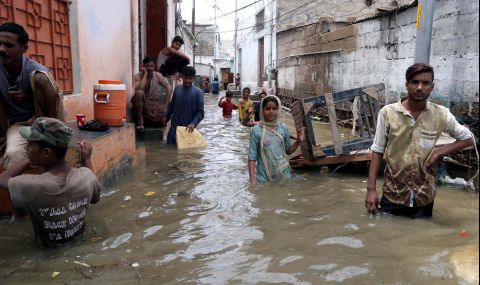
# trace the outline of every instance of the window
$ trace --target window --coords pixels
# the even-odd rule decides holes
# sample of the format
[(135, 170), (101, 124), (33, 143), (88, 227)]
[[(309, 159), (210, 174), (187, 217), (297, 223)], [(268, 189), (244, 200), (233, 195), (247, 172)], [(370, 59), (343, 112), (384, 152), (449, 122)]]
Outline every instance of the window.
[(256, 16), (256, 32), (262, 31), (264, 28), (265, 21), (264, 10), (261, 10)]
[(29, 35), (29, 48), (26, 55), (36, 61), (49, 68), (52, 74), (64, 93), (72, 93), (73, 86), (72, 63), (68, 5), (69, 1), (65, 0), (26, 0), (22, 1), (14, 0), (0, 0), (0, 23), (10, 22), (14, 22), (23, 26)]

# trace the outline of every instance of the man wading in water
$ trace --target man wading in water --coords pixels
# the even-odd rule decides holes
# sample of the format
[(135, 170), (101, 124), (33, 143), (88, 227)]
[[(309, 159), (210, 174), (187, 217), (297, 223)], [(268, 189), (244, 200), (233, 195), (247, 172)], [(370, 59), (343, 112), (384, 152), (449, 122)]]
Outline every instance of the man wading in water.
[[(19, 129), (21, 135), (28, 141), (27, 148), (28, 159), (24, 159), (5, 171), (0, 176), (0, 191), (8, 190), (15, 209), (25, 211), (29, 216), (32, 223), (37, 243), (41, 248), (50, 247), (58, 247), (73, 240), (85, 231), (85, 216), (90, 204), (94, 204), (99, 201), (101, 188), (97, 179), (93, 173), (90, 159), (92, 151), (91, 145), (86, 142), (80, 142), (82, 162), (87, 167), (73, 168), (66, 164), (65, 157), (73, 131), (65, 123), (53, 118), (40, 117), (36, 119), (32, 126), (23, 127)], [(46, 171), (40, 175), (21, 175), (30, 166), (42, 167)]]
[[(369, 174), (365, 206), (370, 213), (374, 213), (378, 210), (389, 214), (407, 216), (412, 218), (421, 217), (431, 217), (436, 190), (435, 179), (437, 162), (444, 156), (453, 152), (461, 150), (474, 144), (470, 131), (458, 123), (448, 109), (427, 101), (434, 87), (434, 72), (432, 67), (426, 64), (414, 64), (406, 70), (406, 88), (408, 92), (408, 98), (384, 107), (379, 112), (375, 137), (371, 150), (373, 151)], [(379, 199), (376, 189), (376, 179), (382, 160), (385, 156), (386, 164), (384, 177), (383, 196)], [(456, 142), (438, 147), (434, 146), (443, 131), (456, 138)]]

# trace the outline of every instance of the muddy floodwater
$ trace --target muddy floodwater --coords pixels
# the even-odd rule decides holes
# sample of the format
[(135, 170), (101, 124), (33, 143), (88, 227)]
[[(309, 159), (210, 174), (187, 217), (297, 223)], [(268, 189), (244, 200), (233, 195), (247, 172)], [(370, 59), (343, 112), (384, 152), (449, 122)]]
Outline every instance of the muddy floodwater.
[[(479, 195), (441, 185), (435, 202), (433, 218), (415, 220), (385, 216), (368, 216), (364, 207), (367, 175), (360, 167), (358, 173), (323, 171), (319, 169), (299, 170), (297, 180), (250, 187), (248, 182), (247, 159), (249, 128), (239, 125), (236, 112), (232, 120), (222, 119), (216, 96), (206, 95), (206, 117), (198, 128), (210, 144), (206, 149), (180, 152), (162, 142), (146, 143), (147, 159), (112, 187), (104, 189), (102, 200), (90, 208), (87, 217), (88, 230), (84, 239), (57, 250), (39, 251), (35, 245), (32, 227), (29, 220), (11, 222), (8, 218), (0, 218), (0, 284), (356, 284), (468, 284), (475, 272), (478, 280), (478, 267), (463, 269), (458, 266), (458, 252), (467, 252), (459, 258), (463, 261), (478, 254), (479, 232)], [(317, 129), (328, 130), (328, 125), (318, 124)], [(150, 196), (143, 195), (149, 191), (156, 192)], [(343, 130), (347, 138), (349, 131)]]

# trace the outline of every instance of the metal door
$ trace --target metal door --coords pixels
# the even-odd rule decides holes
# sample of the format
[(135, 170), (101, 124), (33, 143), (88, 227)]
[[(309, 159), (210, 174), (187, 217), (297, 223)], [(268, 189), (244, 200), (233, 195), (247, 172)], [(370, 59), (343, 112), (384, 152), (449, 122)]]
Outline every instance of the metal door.
[(14, 22), (23, 26), (29, 35), (29, 48), (26, 55), (36, 61), (49, 68), (52, 74), (64, 93), (72, 93), (73, 89), (72, 63), (69, 21), (69, 10), (68, 6), (70, 2), (65, 0), (0, 0), (0, 23), (10, 22)]
[(153, 57), (155, 57), (159, 54), (160, 50), (167, 46), (167, 11), (168, 5), (166, 0), (158, 1), (160, 0), (147, 0), (146, 3), (146, 46), (146, 55)]

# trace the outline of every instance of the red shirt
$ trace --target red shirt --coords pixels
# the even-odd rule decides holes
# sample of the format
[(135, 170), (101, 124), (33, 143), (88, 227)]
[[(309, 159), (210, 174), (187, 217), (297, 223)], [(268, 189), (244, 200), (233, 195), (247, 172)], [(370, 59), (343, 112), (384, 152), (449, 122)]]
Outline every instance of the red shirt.
[(231, 101), (229, 102), (225, 100), (221, 102), (220, 107), (224, 108), (223, 109), (223, 116), (226, 117), (231, 117), (232, 115), (232, 110), (235, 110), (239, 108), (233, 103)]

